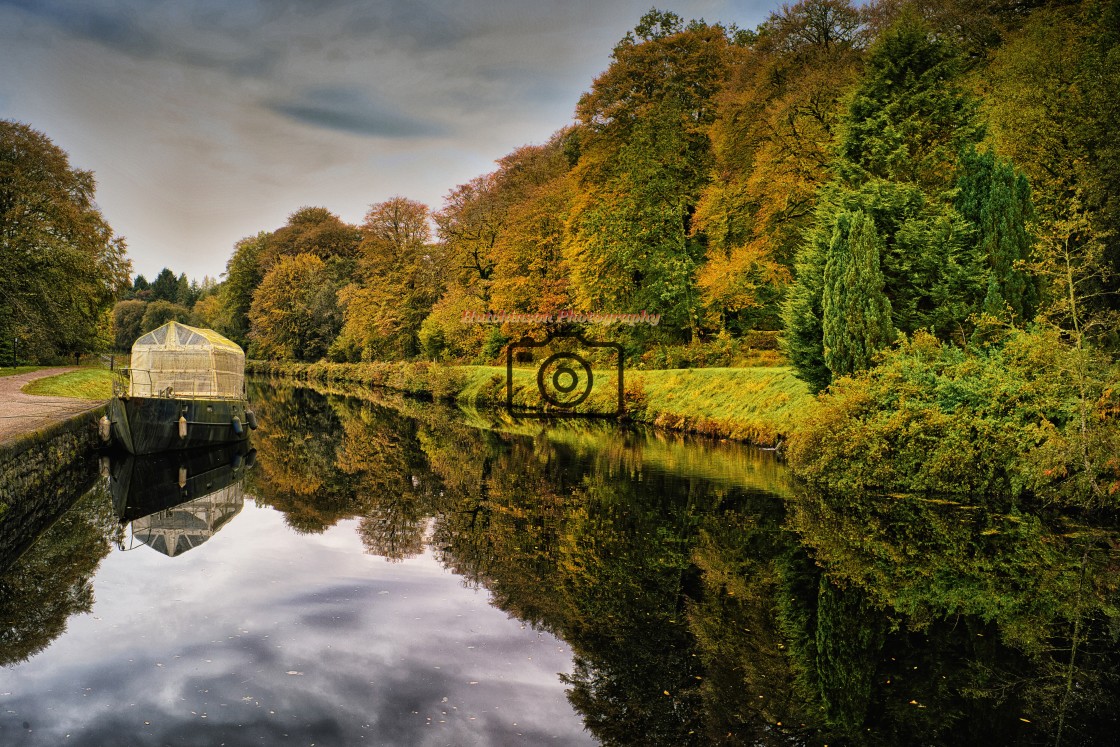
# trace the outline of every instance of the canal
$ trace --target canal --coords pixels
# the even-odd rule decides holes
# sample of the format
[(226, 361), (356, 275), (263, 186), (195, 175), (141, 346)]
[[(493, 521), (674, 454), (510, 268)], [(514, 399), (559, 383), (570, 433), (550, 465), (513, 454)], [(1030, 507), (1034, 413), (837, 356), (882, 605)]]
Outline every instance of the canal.
[(773, 452), (599, 423), (526, 424), (387, 395), (257, 385), (252, 395), (261, 424), (247, 448), (147, 459), (77, 455), (53, 485), (6, 486), (5, 496), (69, 496), (62, 508), (9, 527), (0, 565), (0, 745), (305, 745), (1110, 744), (1120, 719), (1120, 542), (1109, 521), (982, 497), (965, 504), (926, 496), (812, 495), (799, 488)]

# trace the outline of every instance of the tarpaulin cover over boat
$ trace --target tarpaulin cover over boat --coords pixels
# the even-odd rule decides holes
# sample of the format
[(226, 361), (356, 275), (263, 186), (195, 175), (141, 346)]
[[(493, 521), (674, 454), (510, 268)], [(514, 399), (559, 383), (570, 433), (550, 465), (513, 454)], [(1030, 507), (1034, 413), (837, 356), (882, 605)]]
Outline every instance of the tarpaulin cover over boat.
[(129, 397), (160, 397), (221, 399), (226, 398), (242, 398), (244, 394), (244, 353), (238, 345), (212, 330), (196, 328), (172, 321), (140, 337), (132, 346)]

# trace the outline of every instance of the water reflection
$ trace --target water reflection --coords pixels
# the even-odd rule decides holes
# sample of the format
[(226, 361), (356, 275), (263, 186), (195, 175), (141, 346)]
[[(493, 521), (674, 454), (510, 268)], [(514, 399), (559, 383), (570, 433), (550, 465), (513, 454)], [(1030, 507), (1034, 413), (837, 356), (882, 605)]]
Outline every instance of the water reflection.
[(54, 523), (39, 535), (33, 545), (0, 576), (0, 667), (24, 661), (39, 653), (66, 630), (68, 621), (72, 616), (90, 611), (93, 601), (92, 580), (100, 563), (120, 537), (120, 532), (103, 484), (99, 482), (94, 489), (80, 499)]
[[(235, 569), (261, 589), (291, 584), (300, 601), (277, 597), (239, 614), (252, 619), (298, 610), (285, 644), (360, 668), (386, 644), (373, 636), (425, 633), (428, 650), (441, 640), (447, 653), (414, 668), (379, 659), (396, 673), (396, 693), (414, 693), (425, 672), (462, 666), (463, 651), (479, 651), (479, 641), (461, 645), (458, 603), (395, 600), (394, 615), (366, 625), (384, 590), (359, 584), (357, 559), (335, 551), (346, 534), (360, 552), (393, 562), (382, 572), (406, 574), (410, 563), (436, 562), (543, 641), (562, 640), (570, 649), (571, 664), (557, 665), (573, 713), (549, 713), (564, 741), (615, 744), (1081, 744), (1110, 741), (1115, 731), (1120, 690), (1119, 540), (1106, 521), (991, 501), (967, 505), (903, 496), (814, 496), (798, 491), (773, 455), (744, 447), (587, 423), (552, 428), (512, 423), (394, 397), (273, 387), (253, 391), (261, 426), (254, 434), (255, 466), (247, 470), (247, 455), (209, 454), (198, 463), (114, 463), (110, 483), (117, 516), (133, 522), (132, 533), (176, 556), (222, 527), (226, 546), (210, 543), (180, 559), (187, 567), (225, 558), (280, 516), (297, 543), (268, 532), (275, 556), (257, 558), (261, 545), (246, 546)], [(119, 525), (106, 521), (103, 486), (78, 504), (64, 534), (44, 535), (43, 556), (0, 585), (31, 596), (0, 604), (3, 625), (39, 636), (12, 648), (5, 662), (24, 660), (60, 631), (67, 615), (90, 609), (89, 580)], [(436, 693), (425, 688), (379, 714), (382, 742), (422, 744), (413, 719)], [(287, 724), (287, 733), (357, 740), (357, 726), (306, 702), (318, 732)], [(491, 719), (442, 742), (498, 743), (514, 739), (509, 727)], [(479, 680), (510, 662), (511, 642), (492, 643), (466, 681)], [(313, 659), (277, 670), (337, 683), (343, 663), (320, 667)], [(321, 573), (325, 591), (269, 565), (299, 551), (304, 574)], [(336, 708), (351, 713), (372, 697), (356, 673)], [(68, 552), (61, 542), (77, 542), (75, 572), (48, 579), (46, 567)], [(275, 655), (270, 642), (254, 638), (255, 654), (239, 668), (260, 671)], [(483, 707), (507, 708), (518, 690), (498, 688)], [(208, 689), (236, 677), (231, 669), (197, 683)], [(26, 616), (27, 604), (52, 610), (42, 622)], [(241, 478), (256, 507), (243, 509), (240, 490)], [(168, 523), (139, 525), (141, 515), (164, 516)], [(247, 741), (229, 724), (226, 743)], [(288, 702), (305, 697), (284, 689)], [(233, 614), (216, 606), (207, 615)]]
[[(339, 396), (321, 398), (304, 391), (277, 394), (282, 409), (303, 397), (316, 415), (308, 429), (279, 435), (284, 444), (309, 444), (311, 432), (330, 435), (315, 443), (316, 475), (330, 483), (332, 509), (359, 517), (367, 549), (390, 558), (406, 557), (430, 542), (444, 564), (489, 593), (498, 607), (571, 643), (576, 656), (568, 694), (596, 738), (616, 744), (795, 743), (1085, 743), (1108, 738), (1117, 724), (1117, 535), (1106, 524), (990, 501), (968, 506), (904, 496), (811, 496), (795, 490), (774, 458), (749, 449), (592, 425), (546, 429), (474, 421), (469, 428), (455, 414), (390, 398), (379, 403)], [(287, 500), (298, 494), (288, 453), (263, 446), (261, 471)]]
[(141, 456), (120, 455), (111, 462), (109, 479), (114, 508), (121, 523), (131, 528), (130, 550), (138, 541), (169, 557), (177, 556), (206, 542), (243, 508), (243, 475), (255, 463), (255, 451), (245, 442), (208, 449)]

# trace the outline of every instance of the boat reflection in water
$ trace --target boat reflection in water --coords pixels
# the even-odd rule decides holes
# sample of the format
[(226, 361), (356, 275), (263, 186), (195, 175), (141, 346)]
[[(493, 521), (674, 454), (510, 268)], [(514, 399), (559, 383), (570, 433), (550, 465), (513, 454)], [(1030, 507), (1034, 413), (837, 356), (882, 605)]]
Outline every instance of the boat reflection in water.
[(205, 542), (230, 521), (243, 507), (244, 476), (254, 463), (255, 451), (245, 442), (201, 450), (168, 452), (145, 456), (123, 456), (110, 463), (110, 484), (115, 512), (122, 524), (131, 524), (131, 538), (126, 549), (132, 549), (142, 543), (170, 557), (175, 557)]

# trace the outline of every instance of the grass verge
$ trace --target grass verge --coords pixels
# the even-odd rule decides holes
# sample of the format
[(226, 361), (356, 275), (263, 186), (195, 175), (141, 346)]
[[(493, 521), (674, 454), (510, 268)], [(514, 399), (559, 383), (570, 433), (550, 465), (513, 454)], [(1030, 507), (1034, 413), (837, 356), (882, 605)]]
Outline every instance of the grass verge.
[[(787, 367), (758, 367), (655, 370), (630, 370), (625, 372), (624, 412), (627, 419), (667, 429), (772, 446), (785, 438), (793, 429), (796, 415), (816, 402), (806, 387)], [(505, 368), (498, 366), (450, 366), (425, 363), (307, 364), (251, 361), (247, 369), (251, 374), (324, 384), (333, 382), (391, 389), (436, 399), (457, 401), (462, 407), (503, 407), (506, 401)], [(536, 390), (534, 369), (514, 369), (514, 402), (520, 404), (533, 400)], [(618, 405), (613, 392), (596, 391), (585, 404), (590, 411), (613, 412)]]
[(84, 369), (32, 381), (20, 390), (27, 394), (45, 396), (67, 397), (94, 400), (107, 399), (112, 396), (112, 372), (106, 369), (95, 368)]

